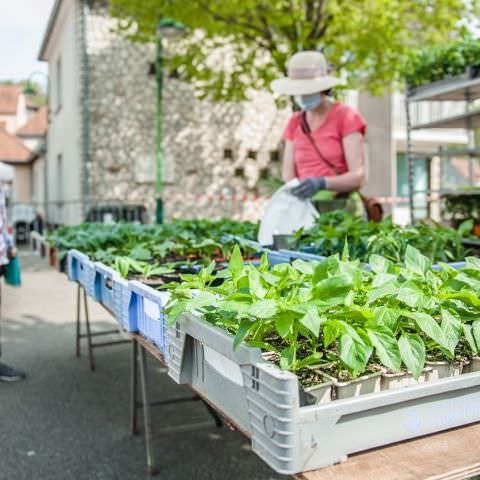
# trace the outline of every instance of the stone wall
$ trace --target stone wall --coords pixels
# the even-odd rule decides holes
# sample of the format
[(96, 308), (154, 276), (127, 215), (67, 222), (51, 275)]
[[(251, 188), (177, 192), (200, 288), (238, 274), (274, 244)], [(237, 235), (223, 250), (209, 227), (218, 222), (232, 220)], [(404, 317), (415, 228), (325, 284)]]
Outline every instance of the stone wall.
[[(261, 186), (260, 177), (280, 177), (279, 146), (281, 134), (290, 112), (277, 110), (269, 93), (255, 93), (251, 101), (243, 103), (212, 103), (196, 99), (191, 87), (176, 80), (167, 78), (164, 83), (163, 97), (164, 153), (164, 192), (165, 212), (167, 217), (227, 217), (256, 219), (262, 216), (266, 192)], [(149, 63), (154, 61), (155, 49), (153, 45), (132, 44), (113, 32), (115, 23), (101, 7), (95, 7), (90, 12), (88, 21), (89, 105), (89, 184), (91, 196), (95, 198), (145, 204), (152, 220), (154, 215), (155, 191), (156, 84), (155, 75), (148, 75)]]

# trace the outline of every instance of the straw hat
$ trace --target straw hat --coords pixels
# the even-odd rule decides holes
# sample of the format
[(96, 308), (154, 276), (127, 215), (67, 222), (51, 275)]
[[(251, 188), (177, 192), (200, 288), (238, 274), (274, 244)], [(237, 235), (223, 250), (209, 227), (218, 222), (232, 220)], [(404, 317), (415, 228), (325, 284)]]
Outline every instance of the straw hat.
[(323, 54), (315, 51), (304, 51), (294, 54), (289, 60), (287, 66), (288, 76), (275, 80), (271, 84), (271, 89), (278, 93), (289, 95), (305, 95), (319, 92), (327, 90), (341, 83), (341, 80), (327, 74), (327, 64)]

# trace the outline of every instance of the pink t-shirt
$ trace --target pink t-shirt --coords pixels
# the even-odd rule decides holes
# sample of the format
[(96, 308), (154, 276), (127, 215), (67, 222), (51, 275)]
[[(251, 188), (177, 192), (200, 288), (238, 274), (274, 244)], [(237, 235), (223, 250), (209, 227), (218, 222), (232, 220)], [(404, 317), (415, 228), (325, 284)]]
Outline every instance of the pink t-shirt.
[(320, 151), (336, 168), (337, 172), (327, 164), (321, 160), (311, 144), (308, 138), (303, 132), (301, 126), (301, 112), (294, 113), (289, 121), (283, 135), (286, 140), (294, 142), (295, 148), (295, 163), (296, 175), (300, 180), (308, 177), (331, 176), (347, 172), (348, 168), (344, 153), (342, 138), (354, 132), (361, 132), (364, 136), (366, 129), (366, 123), (360, 114), (350, 106), (340, 103), (335, 103), (327, 113), (324, 123), (311, 133)]

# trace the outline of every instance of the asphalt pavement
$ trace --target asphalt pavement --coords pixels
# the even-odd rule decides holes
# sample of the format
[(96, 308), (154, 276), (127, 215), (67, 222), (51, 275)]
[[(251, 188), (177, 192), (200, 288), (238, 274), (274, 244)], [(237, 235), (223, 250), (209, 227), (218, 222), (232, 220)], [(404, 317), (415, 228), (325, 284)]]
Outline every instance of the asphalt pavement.
[[(130, 345), (118, 345), (95, 350), (97, 372), (89, 371), (85, 345), (80, 358), (75, 357), (75, 306), (76, 286), (35, 256), (21, 252), (23, 283), (20, 289), (2, 285), (2, 330), (3, 362), (26, 371), (27, 379), (18, 383), (0, 382), (0, 480), (132, 480), (148, 478), (143, 435), (131, 436), (129, 429), (129, 405)], [(154, 436), (154, 450), (160, 469), (158, 480), (183, 479), (208, 480), (271, 480), (288, 478), (276, 474), (250, 451), (250, 442), (241, 434), (224, 427), (217, 429), (201, 402), (190, 402), (154, 407), (152, 411), (153, 430), (206, 421), (212, 425), (201, 430)], [(160, 399), (190, 396), (187, 388), (175, 384), (155, 360), (149, 359), (152, 398)], [(90, 301), (89, 306), (94, 329), (112, 328), (115, 324), (105, 311)]]

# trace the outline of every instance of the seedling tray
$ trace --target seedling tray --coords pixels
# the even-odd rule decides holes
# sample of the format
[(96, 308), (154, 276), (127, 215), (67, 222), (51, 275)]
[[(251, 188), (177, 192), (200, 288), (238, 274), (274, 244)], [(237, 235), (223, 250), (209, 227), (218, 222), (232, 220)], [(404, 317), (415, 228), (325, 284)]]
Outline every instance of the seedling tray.
[(157, 346), (166, 359), (168, 356), (168, 347), (167, 330), (165, 322), (165, 317), (164, 308), (168, 300), (169, 292), (160, 292), (152, 288), (137, 281), (132, 281), (127, 284), (131, 295), (128, 309), (129, 321), (131, 325), (135, 325), (138, 332), (144, 336)]
[(182, 316), (174, 328), (169, 329), (169, 375), (178, 383), (189, 384), (251, 438), (253, 451), (279, 473), (290, 474), (321, 468), (346, 460), (349, 454), (480, 421), (480, 372), (469, 373), (398, 389), (362, 395), (357, 397), (301, 407), (298, 380), (294, 374), (280, 370), (277, 366), (263, 359), (260, 350), (243, 344), (233, 351), (233, 336), (193, 315)]

